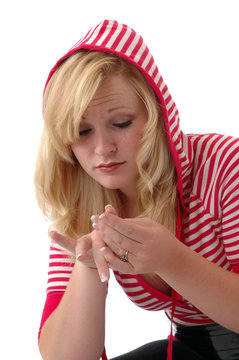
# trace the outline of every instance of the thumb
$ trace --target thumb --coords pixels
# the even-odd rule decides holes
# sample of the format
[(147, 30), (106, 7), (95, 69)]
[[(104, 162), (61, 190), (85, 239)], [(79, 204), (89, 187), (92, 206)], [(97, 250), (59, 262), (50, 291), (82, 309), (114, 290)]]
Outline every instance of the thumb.
[(77, 243), (75, 249), (75, 255), (77, 259), (81, 261), (85, 259), (86, 256), (88, 251), (92, 249), (92, 245), (91, 234), (86, 234), (88, 235), (85, 235), (79, 239), (78, 238)]
[(95, 262), (101, 281), (104, 282), (108, 280), (110, 276), (109, 269), (108, 265), (103, 255), (102, 256), (102, 251), (100, 251), (101, 248), (105, 246), (105, 244), (99, 235), (100, 234), (96, 231), (95, 230), (92, 234), (93, 244), (92, 242), (93, 248), (93, 254)]
[(69, 251), (74, 254), (75, 252), (76, 240), (73, 239), (65, 236), (59, 233), (55, 230), (51, 230), (49, 234), (54, 243), (56, 243), (65, 249)]

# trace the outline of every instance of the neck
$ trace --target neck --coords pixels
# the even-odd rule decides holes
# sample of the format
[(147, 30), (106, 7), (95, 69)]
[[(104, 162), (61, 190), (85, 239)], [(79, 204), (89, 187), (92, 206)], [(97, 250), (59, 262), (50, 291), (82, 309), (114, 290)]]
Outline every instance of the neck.
[(132, 218), (138, 216), (139, 213), (138, 208), (138, 196), (127, 196), (123, 193), (120, 190), (120, 195), (122, 206), (123, 204), (123, 209), (124, 217), (128, 218)]

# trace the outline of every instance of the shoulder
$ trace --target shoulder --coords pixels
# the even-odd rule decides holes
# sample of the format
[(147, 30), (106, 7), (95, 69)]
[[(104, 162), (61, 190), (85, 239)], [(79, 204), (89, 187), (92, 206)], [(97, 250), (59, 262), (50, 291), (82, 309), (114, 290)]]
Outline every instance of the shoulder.
[(215, 169), (229, 166), (231, 163), (238, 164), (239, 158), (239, 139), (232, 136), (217, 134), (202, 134), (204, 135), (189, 134), (188, 136), (192, 145), (193, 150), (194, 154), (194, 170), (197, 171), (205, 167), (208, 169)]
[(211, 150), (216, 149), (221, 149), (227, 147), (232, 147), (236, 145), (239, 149), (239, 138), (234, 137), (229, 135), (225, 135), (214, 133), (209, 133), (207, 134), (187, 134), (188, 138), (189, 138), (194, 150), (196, 151), (200, 149), (203, 150), (210, 148)]
[(191, 191), (198, 200), (209, 213), (219, 217), (221, 213), (220, 209), (223, 203), (225, 198), (229, 193), (234, 195), (238, 192), (239, 184), (239, 139), (229, 136), (217, 134), (211, 134), (197, 135), (191, 134), (189, 137), (193, 150), (193, 160), (191, 182)]

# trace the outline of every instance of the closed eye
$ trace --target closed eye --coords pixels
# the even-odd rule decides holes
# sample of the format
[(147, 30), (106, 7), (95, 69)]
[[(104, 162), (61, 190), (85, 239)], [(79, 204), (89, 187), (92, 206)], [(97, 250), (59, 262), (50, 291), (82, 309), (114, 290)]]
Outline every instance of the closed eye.
[(80, 136), (84, 136), (88, 135), (91, 131), (91, 129), (85, 129), (87, 130), (83, 130), (79, 132), (79, 134)]
[(131, 125), (132, 121), (133, 120), (128, 120), (128, 121), (120, 123), (117, 123), (113, 124), (113, 126), (121, 128), (127, 127), (127, 126)]

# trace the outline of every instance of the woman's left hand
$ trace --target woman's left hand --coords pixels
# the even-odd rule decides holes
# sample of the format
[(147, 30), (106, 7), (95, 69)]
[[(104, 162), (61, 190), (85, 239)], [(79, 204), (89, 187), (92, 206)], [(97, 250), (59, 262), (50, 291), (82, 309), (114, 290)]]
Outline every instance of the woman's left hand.
[[(125, 273), (132, 274), (141, 274), (153, 272), (157, 273), (165, 266), (169, 266), (171, 251), (176, 241), (178, 241), (172, 233), (161, 224), (148, 218), (143, 218), (123, 219), (109, 212), (99, 217), (96, 224), (96, 229), (100, 234), (103, 240), (108, 246), (101, 249), (102, 252), (111, 269)], [(112, 251), (115, 247), (122, 248), (122, 254), (128, 252), (127, 255), (128, 261), (124, 262)]]

